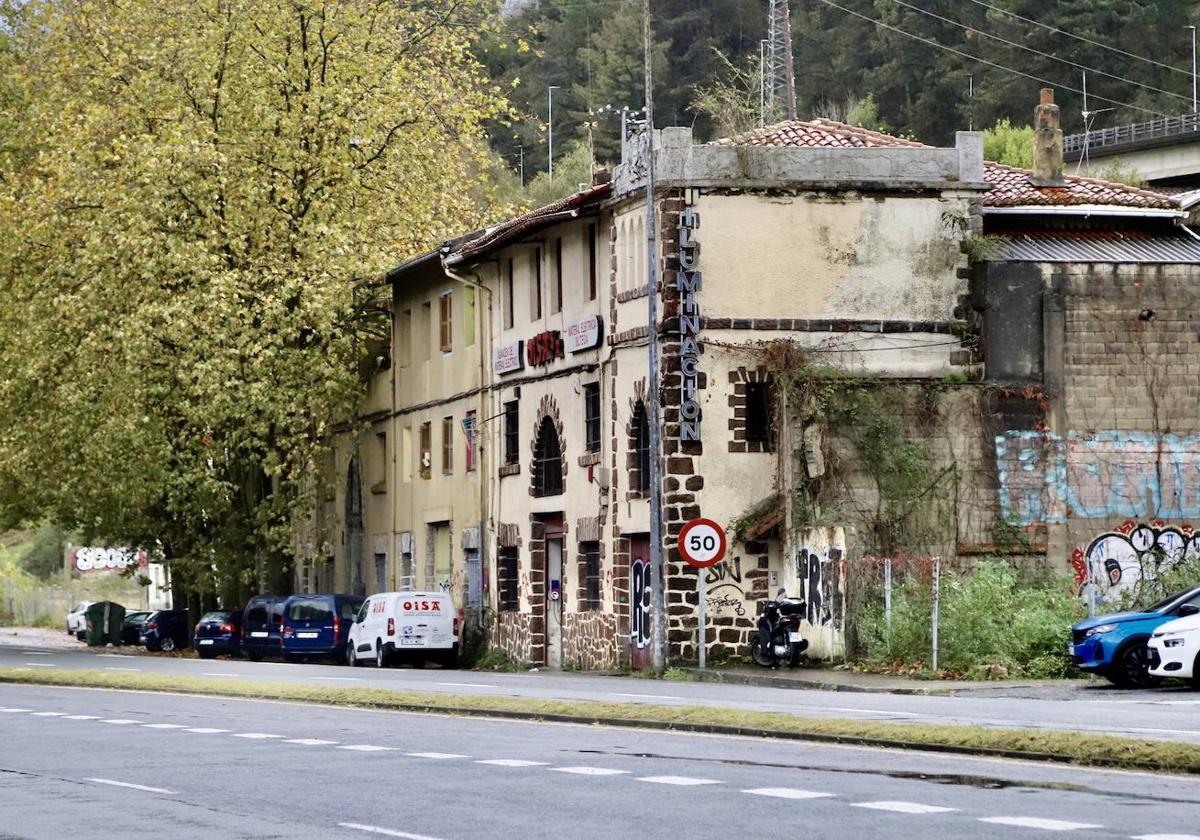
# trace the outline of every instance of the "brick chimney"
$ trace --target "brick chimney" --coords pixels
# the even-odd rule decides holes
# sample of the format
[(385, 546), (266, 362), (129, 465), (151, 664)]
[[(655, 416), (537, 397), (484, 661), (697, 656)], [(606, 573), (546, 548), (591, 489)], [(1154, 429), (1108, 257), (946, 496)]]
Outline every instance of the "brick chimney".
[(1036, 186), (1043, 187), (1064, 186), (1063, 133), (1060, 127), (1060, 108), (1054, 102), (1054, 93), (1052, 88), (1042, 88), (1040, 92), (1040, 102), (1035, 109), (1033, 133), (1033, 173), (1030, 181)]

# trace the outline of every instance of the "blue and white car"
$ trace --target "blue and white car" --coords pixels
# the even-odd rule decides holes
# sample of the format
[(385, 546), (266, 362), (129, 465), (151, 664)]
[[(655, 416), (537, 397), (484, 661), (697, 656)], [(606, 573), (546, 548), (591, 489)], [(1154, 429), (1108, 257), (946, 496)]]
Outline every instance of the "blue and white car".
[(1086, 619), (1072, 625), (1072, 641), (1068, 649), (1075, 669), (1104, 676), (1111, 682), (1122, 687), (1149, 687), (1161, 683), (1161, 676), (1150, 673), (1150, 661), (1147, 646), (1153, 634), (1163, 625), (1180, 617), (1200, 613), (1200, 584), (1176, 593), (1143, 611), (1110, 614)]

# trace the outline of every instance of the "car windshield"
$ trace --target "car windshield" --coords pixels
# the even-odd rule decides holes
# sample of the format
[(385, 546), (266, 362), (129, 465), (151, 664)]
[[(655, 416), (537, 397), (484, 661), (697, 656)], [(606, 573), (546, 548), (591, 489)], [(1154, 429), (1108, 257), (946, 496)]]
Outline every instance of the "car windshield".
[(203, 622), (227, 622), (231, 614), (229, 612), (217, 611), (205, 613), (200, 620)]
[(312, 599), (294, 601), (288, 606), (287, 617), (289, 621), (323, 621), (332, 619), (332, 612), (327, 602)]
[(1189, 594), (1195, 594), (1200, 595), (1200, 588), (1194, 586), (1176, 592), (1164, 599), (1148, 608), (1146, 612), (1161, 612), (1178, 600)]

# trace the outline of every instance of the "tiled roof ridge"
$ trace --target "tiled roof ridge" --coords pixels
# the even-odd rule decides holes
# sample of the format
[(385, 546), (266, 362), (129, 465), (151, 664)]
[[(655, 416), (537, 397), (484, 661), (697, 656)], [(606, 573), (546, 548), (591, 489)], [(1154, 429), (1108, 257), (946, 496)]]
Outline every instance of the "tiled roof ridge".
[(846, 138), (881, 146), (894, 146), (918, 148), (930, 148), (926, 144), (858, 126), (824, 118), (818, 117), (809, 120), (794, 119), (781, 121), (732, 136), (711, 141), (709, 145), (731, 146), (744, 145), (768, 145), (772, 137), (780, 136), (789, 131), (806, 130), (820, 130)]
[[(1113, 191), (1126, 193), (1147, 199), (1161, 201), (1177, 205), (1176, 199), (1169, 194), (1091, 176), (1064, 175), (1064, 181), (1078, 184), (1105, 188)], [(993, 168), (1002, 169), (1029, 177), (1033, 174), (1031, 170), (994, 161), (985, 160), (984, 164), (986, 181), (986, 168)], [(1069, 189), (1069, 183), (1059, 187), (1043, 187), (1038, 189)]]

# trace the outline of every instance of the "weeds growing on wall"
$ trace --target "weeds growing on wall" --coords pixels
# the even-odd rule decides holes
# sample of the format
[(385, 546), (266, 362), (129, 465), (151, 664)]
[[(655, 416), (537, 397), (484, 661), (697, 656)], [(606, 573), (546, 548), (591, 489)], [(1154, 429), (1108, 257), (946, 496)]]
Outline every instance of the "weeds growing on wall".
[[(939, 668), (969, 678), (1031, 677), (1042, 678), (1070, 676), (1070, 668), (1065, 653), (1072, 623), (1082, 616), (1082, 605), (1068, 590), (1052, 581), (1048, 583), (1023, 581), (1007, 560), (982, 560), (969, 573), (942, 575), (939, 623)], [(931, 581), (922, 575), (907, 576), (894, 592), (890, 628), (885, 618), (881, 599), (867, 604), (858, 623), (866, 660), (922, 668), (930, 663), (932, 639), (931, 618), (932, 608)]]

